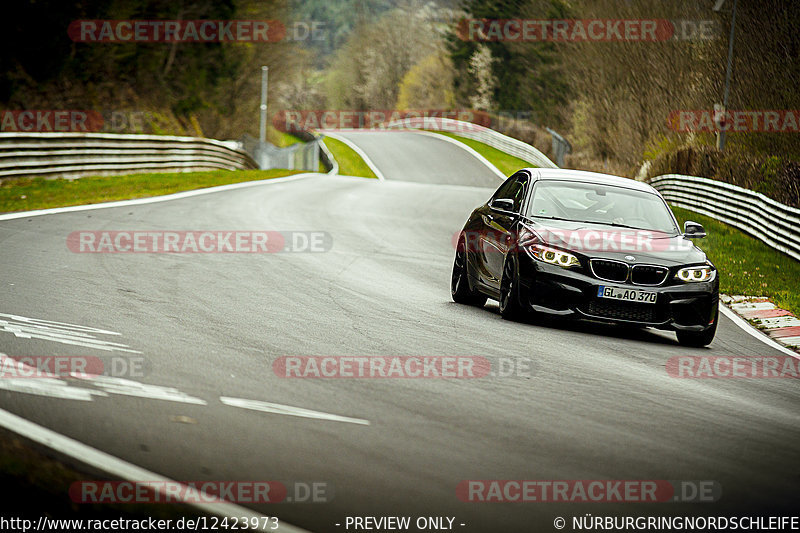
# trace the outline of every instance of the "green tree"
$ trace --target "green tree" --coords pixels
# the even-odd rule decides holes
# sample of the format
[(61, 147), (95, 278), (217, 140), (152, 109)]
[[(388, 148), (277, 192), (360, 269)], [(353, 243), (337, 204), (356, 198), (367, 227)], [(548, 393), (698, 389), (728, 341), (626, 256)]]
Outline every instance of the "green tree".
[(425, 57), (410, 69), (404, 76), (399, 88), (396, 108), (401, 110), (410, 109), (452, 109), (455, 105), (455, 99), (453, 87), (454, 70), (449, 56), (445, 51), (441, 50)]
[[(448, 45), (457, 74), (455, 81), (456, 96), (460, 105), (468, 105), (478, 92), (479, 84), (479, 75), (474, 68), (470, 69), (483, 47), (488, 48), (493, 59), (491, 63), (492, 73), (496, 83), (492, 100), (495, 110), (513, 111), (531, 111), (544, 121), (553, 121), (560, 117), (558, 109), (569, 100), (569, 88), (564, 77), (558, 49), (553, 42), (480, 42), (471, 40), (454, 29), (448, 36)], [(569, 11), (566, 2), (561, 0), (467, 0), (464, 7), (467, 18), (474, 19), (567, 18)]]

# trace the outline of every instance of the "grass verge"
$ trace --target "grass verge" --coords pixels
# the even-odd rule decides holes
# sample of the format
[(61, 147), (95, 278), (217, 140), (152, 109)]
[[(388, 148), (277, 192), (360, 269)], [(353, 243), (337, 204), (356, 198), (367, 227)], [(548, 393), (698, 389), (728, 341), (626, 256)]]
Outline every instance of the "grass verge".
[(135, 174), (116, 176), (98, 176), (69, 180), (64, 179), (24, 178), (6, 180), (0, 183), (0, 212), (8, 212), (98, 203), (110, 201), (159, 196), (178, 192), (227, 184), (281, 177), (303, 172), (278, 169), (269, 170), (213, 171), (178, 173)]
[(758, 240), (732, 227), (715, 220), (688, 210), (671, 207), (682, 225), (687, 219), (702, 223), (709, 236), (696, 242), (699, 246), (720, 271), (720, 292), (732, 295), (767, 296), (779, 307), (800, 315), (800, 292), (797, 287), (800, 276), (800, 262), (770, 247)]
[(334, 157), (339, 166), (339, 174), (349, 176), (355, 176), (378, 179), (377, 177), (360, 156), (351, 148), (344, 143), (336, 139), (326, 136), (323, 141)]
[(484, 143), (456, 135), (449, 132), (437, 131), (436, 133), (447, 136), (459, 141), (473, 149), (485, 158), (496, 167), (505, 175), (508, 176), (523, 168), (536, 167), (534, 164), (508, 154)]
[(269, 127), (267, 131), (267, 140), (273, 144), (281, 148), (304, 142), (300, 138), (287, 132), (283, 132), (274, 128)]

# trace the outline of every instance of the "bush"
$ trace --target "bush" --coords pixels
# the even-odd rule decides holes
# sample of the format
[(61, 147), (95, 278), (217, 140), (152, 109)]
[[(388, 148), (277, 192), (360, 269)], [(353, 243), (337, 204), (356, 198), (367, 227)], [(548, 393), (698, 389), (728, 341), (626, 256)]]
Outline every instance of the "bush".
[(652, 161), (647, 173), (648, 178), (666, 174), (680, 174), (710, 178), (735, 185), (761, 193), (781, 203), (795, 207), (800, 207), (800, 163), (775, 156), (756, 156), (734, 151), (720, 151), (713, 147), (705, 146), (689, 146), (660, 155)]
[(529, 121), (500, 115), (492, 115), (490, 127), (496, 131), (513, 138), (517, 139), (535, 147), (542, 152), (549, 158), (553, 159), (552, 144), (552, 140), (551, 136), (544, 128)]

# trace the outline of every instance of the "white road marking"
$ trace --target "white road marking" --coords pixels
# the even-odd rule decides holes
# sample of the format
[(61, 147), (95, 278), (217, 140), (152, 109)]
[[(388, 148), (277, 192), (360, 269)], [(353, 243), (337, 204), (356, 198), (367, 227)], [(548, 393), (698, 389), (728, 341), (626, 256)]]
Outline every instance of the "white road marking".
[[(107, 397), (111, 394), (115, 394), (200, 405), (207, 405), (206, 401), (189, 395), (174, 388), (147, 384), (116, 377), (71, 373), (70, 376), (82, 383), (93, 385), (99, 389), (71, 386), (72, 382), (65, 381), (58, 375), (40, 371), (33, 367), (0, 353), (0, 390), (5, 390), (54, 398), (91, 401), (93, 396)], [(6, 375), (23, 376), (7, 378)]]
[(80, 380), (84, 380), (88, 383), (99, 388), (107, 393), (184, 403), (202, 405), (207, 405), (207, 402), (199, 398), (193, 397), (174, 388), (155, 385), (145, 384), (134, 381), (116, 377), (97, 375), (99, 376), (89, 376), (81, 374), (71, 374), (72, 377)]
[(362, 425), (371, 425), (368, 420), (353, 418), (317, 411), (291, 406), (255, 400), (243, 399), (228, 397), (220, 397), (220, 401), (224, 404), (236, 407), (253, 410), (283, 415), (326, 420), (350, 423)]
[[(153, 489), (166, 496), (167, 486), (175, 486), (178, 482), (140, 467), (27, 420), (0, 408), (0, 426), (77, 460), (81, 463), (99, 469), (120, 479), (134, 482), (143, 480), (161, 482), (152, 484)], [(261, 519), (263, 513), (257, 513), (238, 505), (227, 502), (187, 504), (203, 512), (223, 517), (235, 518)], [(287, 533), (308, 533), (307, 531), (280, 520), (280, 531)], [(268, 528), (258, 527), (257, 531), (273, 531)], [(264, 524), (263, 520), (259, 520), (259, 525)]]
[(31, 318), (10, 314), (0, 313), (0, 317), (4, 317), (12, 319), (16, 321), (32, 324), (44, 326), (51, 328), (62, 329), (70, 331), (90, 333), (112, 335), (120, 335), (120, 333), (91, 327), (41, 319)]
[(118, 351), (132, 353), (141, 353), (140, 351), (131, 349), (125, 344), (99, 339), (93, 335), (120, 335), (119, 333), (85, 326), (25, 317), (11, 314), (0, 313), (0, 332), (6, 332), (14, 334), (17, 338), (46, 340), (65, 344), (74, 345), (108, 351)]
[(719, 308), (721, 312), (743, 330), (752, 336), (773, 348), (793, 357), (800, 359), (800, 355), (788, 348), (782, 345), (766, 335), (754, 328), (746, 321), (728, 308), (727, 306), (720, 304)]
[(361, 148), (348, 139), (337, 134), (320, 130), (324, 135), (333, 138), (345, 144), (352, 149), (362, 158), (369, 168), (373, 171), (380, 181), (385, 181), (386, 178), (374, 163)]
[(33, 376), (48, 378), (58, 378), (58, 375), (43, 369), (37, 369), (23, 362), (10, 357), (3, 353), (0, 353), (0, 377), (8, 379), (15, 379), (20, 377), (27, 379)]
[(47, 378), (13, 378), (9, 379), (0, 379), (0, 389), (4, 390), (60, 399), (86, 401), (91, 401), (93, 396), (109, 396), (105, 392), (70, 386), (65, 382), (59, 379)]
[(169, 201), (201, 195), (255, 186), (277, 183), (321, 175), (317, 173), (304, 173), (286, 177), (244, 182), (176, 193), (167, 195), (94, 204), (44, 209), (31, 211), (9, 213), (0, 215), (0, 221), (71, 212), (140, 205)]
[[(0, 375), (0, 389), (53, 398), (86, 401), (91, 401), (93, 396), (108, 396), (106, 392), (74, 387), (70, 387), (56, 375), (40, 371), (33, 367), (0, 353), (0, 368), (2, 368), (2, 375)], [(19, 377), (7, 378), (6, 375), (21, 376), (47, 376), (45, 377)]]
[(132, 353), (142, 353), (138, 351), (129, 349), (128, 350), (127, 345), (99, 340), (93, 339), (77, 339), (68, 335), (54, 334), (49, 334), (37, 329), (6, 327), (3, 326), (2, 321), (0, 321), (0, 330), (3, 331), (13, 333), (19, 338), (47, 340), (61, 343), (86, 347), (107, 351), (120, 351)]

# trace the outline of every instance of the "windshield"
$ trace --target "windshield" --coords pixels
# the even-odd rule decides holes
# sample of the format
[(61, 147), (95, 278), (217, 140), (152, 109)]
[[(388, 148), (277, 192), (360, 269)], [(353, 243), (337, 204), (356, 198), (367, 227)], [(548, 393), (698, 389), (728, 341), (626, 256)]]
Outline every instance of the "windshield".
[(566, 181), (538, 181), (535, 186), (532, 200), (526, 213), (533, 218), (555, 219), (609, 225), (613, 225), (671, 233), (677, 233), (678, 229), (666, 203), (656, 194), (613, 186)]

